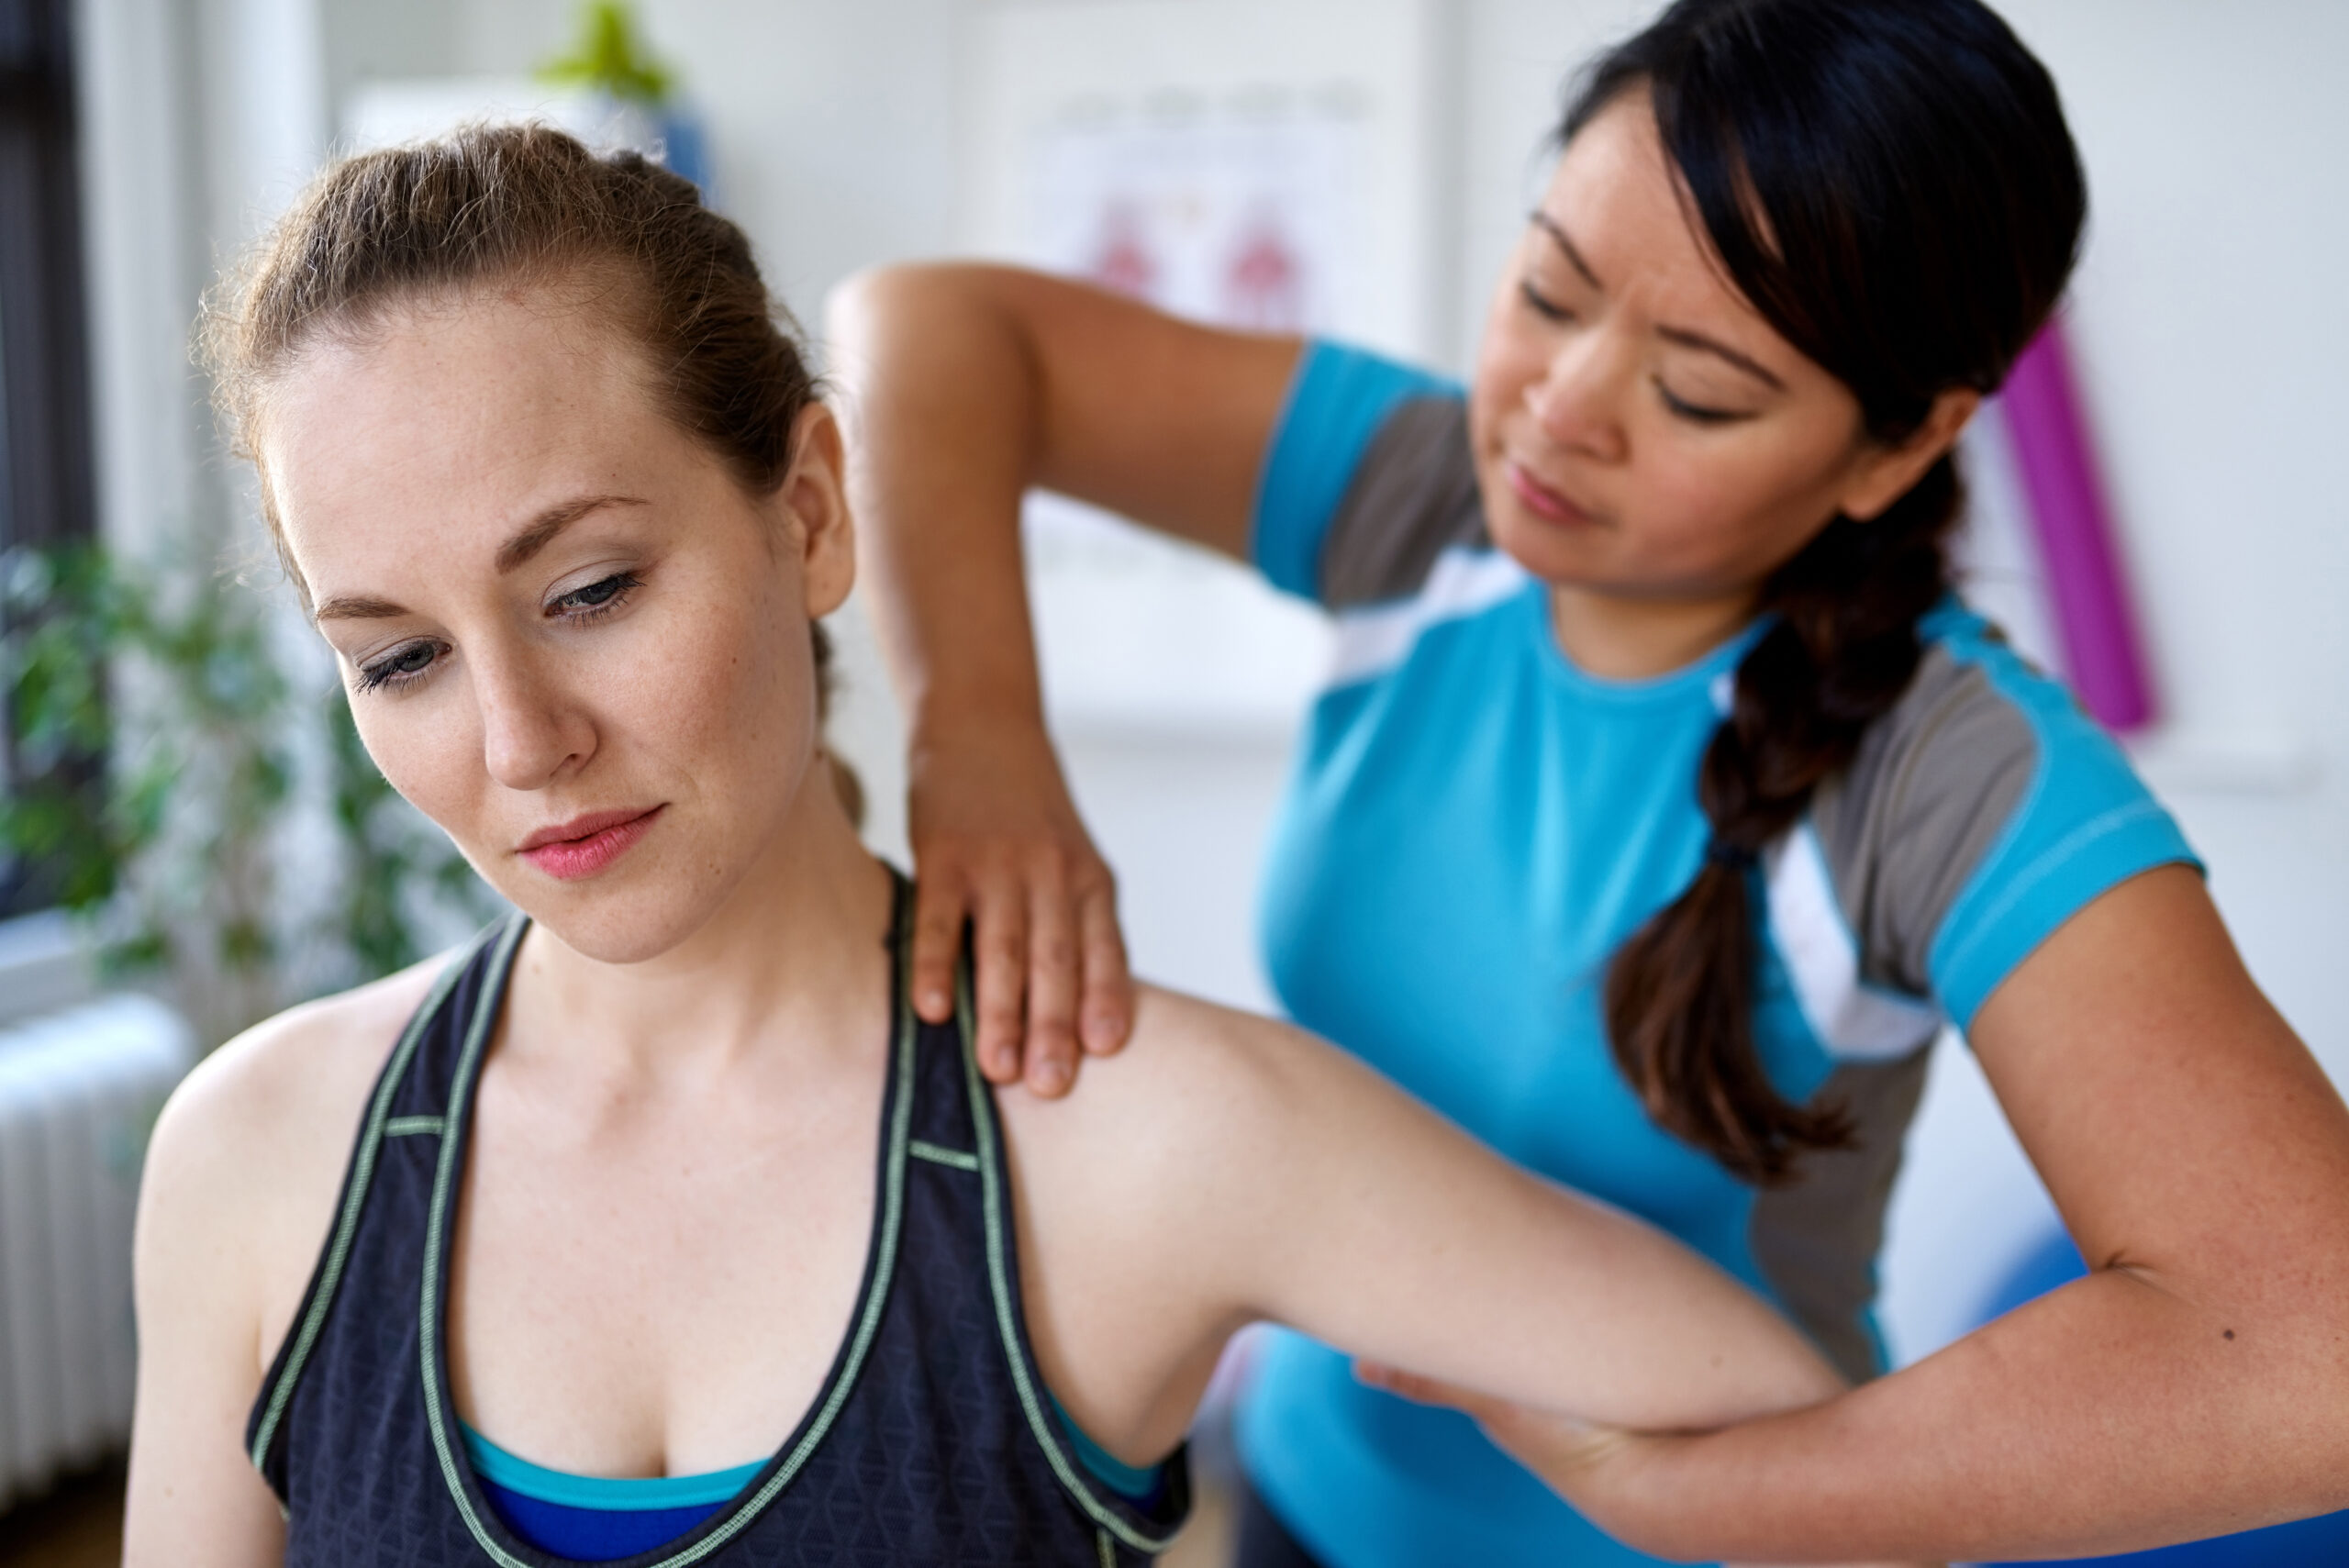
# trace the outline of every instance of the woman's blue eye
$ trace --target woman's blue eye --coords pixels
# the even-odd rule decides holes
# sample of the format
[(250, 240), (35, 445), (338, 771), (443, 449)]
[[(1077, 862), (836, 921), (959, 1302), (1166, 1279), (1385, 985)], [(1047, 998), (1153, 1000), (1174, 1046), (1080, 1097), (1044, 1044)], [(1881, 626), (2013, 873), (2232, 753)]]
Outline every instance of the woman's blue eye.
[(361, 668), (357, 685), (362, 691), (374, 691), (384, 687), (406, 684), (421, 677), (438, 660), (442, 651), (441, 646), (431, 641), (420, 641), (404, 646), (384, 658)]
[(555, 612), (570, 611), (573, 618), (614, 607), (629, 592), (640, 585), (640, 580), (631, 573), (619, 573), (560, 596), (551, 607)]
[[(360, 667), (355, 686), (362, 693), (408, 685), (425, 677), (447, 650), (446, 645), (430, 639), (406, 644), (372, 663)], [(548, 615), (574, 624), (593, 620), (619, 607), (632, 591), (642, 584), (634, 573), (623, 571), (555, 598), (548, 607)]]

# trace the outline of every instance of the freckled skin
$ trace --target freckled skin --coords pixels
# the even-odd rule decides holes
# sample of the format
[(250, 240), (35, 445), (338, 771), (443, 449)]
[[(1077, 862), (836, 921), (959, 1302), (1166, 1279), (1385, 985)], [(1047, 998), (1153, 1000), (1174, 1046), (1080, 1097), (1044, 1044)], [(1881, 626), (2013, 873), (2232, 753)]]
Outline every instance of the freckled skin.
[[(806, 621), (845, 586), (802, 580), (787, 495), (752, 498), (651, 404), (634, 355), (618, 336), (580, 312), (495, 299), (417, 313), (398, 329), (315, 350), (297, 371), (299, 397), (280, 395), (261, 442), (267, 484), (315, 603), (325, 604), (348, 586), (429, 614), (321, 624), (348, 673), (419, 639), (448, 649), (417, 686), (361, 693), (352, 706), (362, 737), (395, 787), (451, 834), (485, 879), (591, 958), (619, 962), (670, 950), (742, 885), (780, 871), (740, 853), (741, 841), (768, 841), (787, 858), (786, 824), (818, 741)], [(660, 805), (663, 817), (641, 843), (589, 884), (558, 883), (515, 855), (527, 834), (589, 810)], [(545, 505), (600, 493), (644, 499), (585, 516), (529, 562), (502, 576), (491, 567), (496, 546)], [(644, 583), (610, 614), (585, 625), (549, 615), (546, 602), (624, 570)]]

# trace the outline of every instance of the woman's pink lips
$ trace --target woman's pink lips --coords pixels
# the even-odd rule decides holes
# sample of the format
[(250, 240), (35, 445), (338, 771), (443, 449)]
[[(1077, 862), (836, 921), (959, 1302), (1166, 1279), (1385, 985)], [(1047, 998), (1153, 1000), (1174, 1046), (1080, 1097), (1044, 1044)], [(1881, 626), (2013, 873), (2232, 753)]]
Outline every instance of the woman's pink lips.
[(1512, 491), (1524, 505), (1544, 517), (1564, 524), (1586, 525), (1593, 520), (1588, 513), (1538, 480), (1515, 460), (1503, 459), (1504, 473)]
[(607, 867), (642, 837), (663, 807), (656, 806), (646, 811), (596, 813), (532, 835), (518, 852), (540, 870), (559, 880), (574, 880), (589, 876)]

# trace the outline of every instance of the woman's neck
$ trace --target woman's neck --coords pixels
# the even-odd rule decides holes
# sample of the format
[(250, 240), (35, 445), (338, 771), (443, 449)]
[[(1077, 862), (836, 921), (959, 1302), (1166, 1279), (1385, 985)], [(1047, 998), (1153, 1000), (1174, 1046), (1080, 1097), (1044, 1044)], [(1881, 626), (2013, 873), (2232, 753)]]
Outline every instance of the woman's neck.
[(674, 948), (640, 962), (609, 963), (584, 956), (544, 928), (533, 929), (518, 959), (507, 1027), (507, 1051), (558, 1050), (573, 1067), (597, 1056), (613, 1071), (627, 1075), (707, 1072), (781, 1040), (793, 1051), (863, 1052), (873, 1015), (888, 1007), (892, 876), (863, 845), (819, 761), (809, 771), (784, 830), (711, 917)]
[(1753, 617), (1758, 595), (1752, 589), (1730, 595), (1692, 599), (1639, 598), (1602, 594), (1574, 586), (1553, 585), (1550, 593), (1552, 631), (1564, 653), (1579, 670), (1606, 680), (1632, 681), (1658, 678), (1694, 662), (1737, 634)]

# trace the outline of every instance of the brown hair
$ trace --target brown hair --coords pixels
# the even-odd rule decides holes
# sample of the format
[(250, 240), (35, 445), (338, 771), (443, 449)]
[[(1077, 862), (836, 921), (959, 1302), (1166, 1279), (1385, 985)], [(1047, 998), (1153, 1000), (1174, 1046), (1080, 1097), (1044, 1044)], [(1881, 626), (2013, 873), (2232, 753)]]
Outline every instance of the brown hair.
[[(472, 126), (446, 137), (351, 157), (326, 169), (207, 302), (201, 342), (234, 450), (260, 465), (256, 434), (271, 387), (320, 335), (364, 333), (398, 306), (496, 284), (581, 287), (636, 340), (651, 370), (662, 413), (724, 460), (746, 492), (769, 494), (788, 475), (796, 421), (818, 395), (791, 319), (768, 293), (742, 229), (704, 206), (693, 183), (634, 151), (597, 155), (572, 137), (540, 125)], [(307, 605), (309, 597), (264, 484), (264, 513), (285, 570)], [(829, 646), (820, 625), (814, 627), (820, 699), (829, 684)], [(854, 780), (835, 762), (844, 797), (856, 804)]]
[[(1626, 95), (1647, 96), (1693, 219), (1700, 223), (1725, 272), (1784, 338), (1854, 391), (1871, 437), (1894, 443), (1916, 432), (1942, 392), (1994, 390), (2054, 306), (2072, 267), (2086, 214), (2086, 184), (2052, 79), (2012, 32), (1978, 0), (1677, 0), (1652, 27), (1599, 60), (1565, 116), (1563, 139)], [(1855, 1134), (1841, 1106), (1789, 1104), (1774, 1086), (1754, 1048), (1756, 863), (1761, 851), (1800, 821), (1820, 785), (1849, 766), (1867, 728), (1907, 691), (1922, 655), (1918, 622), (1950, 589), (1946, 540), (1962, 516), (1964, 492), (1954, 458), (1945, 453), (1885, 513), (1864, 523), (1839, 515), (1765, 583), (1759, 602), (1766, 626), (1738, 668), (1731, 707), (1707, 748), (1697, 784), (1712, 838), (1694, 881), (1620, 949), (1609, 973), (1605, 1011), (1617, 1061), (1653, 1118), (1750, 1182), (1784, 1183), (1804, 1150), (1850, 1145)]]

